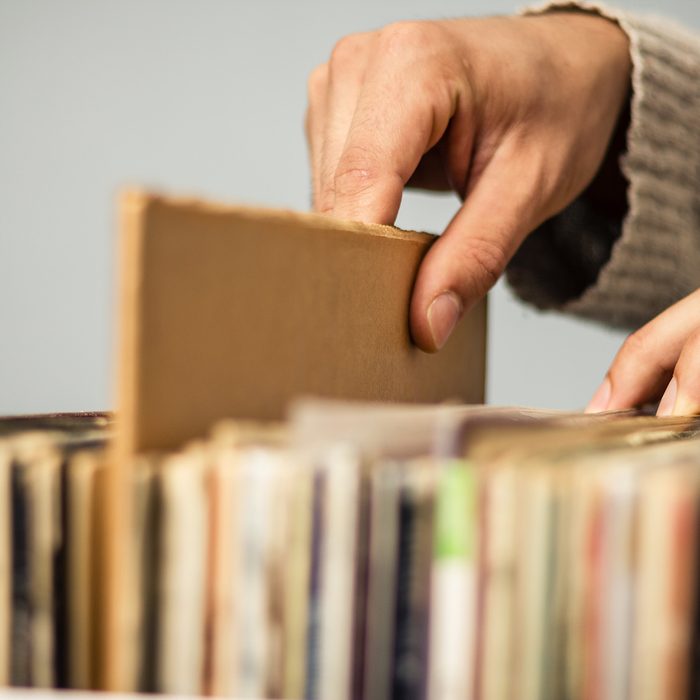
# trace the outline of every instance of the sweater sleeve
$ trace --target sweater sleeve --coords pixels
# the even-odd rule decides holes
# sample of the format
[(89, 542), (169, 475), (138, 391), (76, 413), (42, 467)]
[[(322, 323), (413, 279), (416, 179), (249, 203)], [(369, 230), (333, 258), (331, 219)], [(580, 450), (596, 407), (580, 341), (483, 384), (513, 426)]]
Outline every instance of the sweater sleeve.
[(618, 23), (629, 38), (632, 63), (632, 86), (628, 122), (624, 123), (622, 158), (612, 166), (626, 177), (626, 207), (616, 213), (599, 206), (589, 189), (561, 213), (549, 220), (530, 235), (511, 262), (506, 273), (509, 284), (522, 299), (542, 309), (556, 309), (619, 327), (638, 327), (683, 296), (700, 287), (700, 39), (666, 21), (623, 12), (588, 2), (556, 2), (528, 12), (532, 13), (556, 9), (594, 12)]

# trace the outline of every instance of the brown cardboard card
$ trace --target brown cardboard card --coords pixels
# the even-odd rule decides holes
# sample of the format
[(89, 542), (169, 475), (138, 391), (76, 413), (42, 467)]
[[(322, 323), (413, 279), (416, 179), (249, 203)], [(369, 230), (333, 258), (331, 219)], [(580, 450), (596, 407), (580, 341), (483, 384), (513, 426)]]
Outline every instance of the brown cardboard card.
[(388, 227), (337, 221), (323, 216), (208, 204), (131, 192), (122, 200), (122, 315), (120, 373), (120, 410), (124, 455), (144, 450), (175, 447), (205, 432), (222, 417), (274, 420), (282, 417), (289, 401), (299, 395), (412, 402), (483, 401), (485, 340), (485, 303), (477, 304), (441, 352), (431, 356), (411, 344), (408, 320), (409, 301), (418, 266), (435, 237)]

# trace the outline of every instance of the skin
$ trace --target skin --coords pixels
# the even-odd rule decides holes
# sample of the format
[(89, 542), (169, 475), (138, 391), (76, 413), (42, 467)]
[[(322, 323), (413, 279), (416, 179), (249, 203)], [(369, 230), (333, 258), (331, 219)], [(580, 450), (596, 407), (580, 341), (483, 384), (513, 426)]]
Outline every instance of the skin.
[[(414, 343), (427, 352), (439, 351), (464, 313), (492, 287), (521, 243), (538, 225), (563, 209), (592, 184), (602, 169), (613, 135), (629, 98), (631, 69), (627, 37), (615, 23), (586, 13), (549, 13), (540, 16), (400, 22), (376, 31), (347, 36), (337, 43), (328, 62), (316, 68), (309, 77), (306, 128), (312, 168), (314, 209), (339, 218), (386, 224), (395, 222), (405, 186), (456, 192), (462, 202), (450, 224), (430, 250), (419, 269), (410, 307), (410, 324)], [(690, 388), (691, 354), (700, 359), (700, 321), (689, 332), (688, 317), (700, 319), (700, 297), (693, 296), (666, 311), (625, 343), (589, 410), (629, 407), (659, 397), (675, 369), (677, 396), (669, 412), (700, 408), (700, 379)]]
[(588, 406), (587, 411), (610, 410), (635, 406), (656, 400), (663, 394), (657, 412), (659, 416), (680, 415), (691, 415), (700, 413), (700, 289), (670, 307), (637, 331), (628, 337), (617, 354), (602, 384)]

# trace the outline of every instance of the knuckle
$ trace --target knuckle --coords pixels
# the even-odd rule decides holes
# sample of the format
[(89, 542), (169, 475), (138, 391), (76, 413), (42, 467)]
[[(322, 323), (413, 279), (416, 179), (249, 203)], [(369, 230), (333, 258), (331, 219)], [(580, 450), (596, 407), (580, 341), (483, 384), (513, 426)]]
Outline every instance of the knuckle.
[(645, 327), (643, 327), (632, 333), (626, 338), (621, 347), (618, 358), (621, 364), (626, 364), (632, 362), (638, 362), (646, 360), (650, 356), (649, 343), (649, 334)]
[(336, 172), (334, 179), (334, 190), (336, 197), (349, 197), (361, 194), (371, 189), (376, 179), (376, 177), (372, 170), (361, 167), (341, 167)]
[(308, 100), (311, 105), (315, 104), (321, 96), (325, 93), (328, 80), (328, 64), (321, 64), (312, 70), (307, 80), (307, 88)]
[(625, 340), (615, 358), (609, 372), (613, 380), (613, 384), (617, 380), (624, 383), (628, 382), (637, 377), (640, 372), (649, 373), (660, 376), (665, 376), (670, 369), (658, 354), (658, 344), (652, 323), (642, 327), (629, 335)]
[(341, 157), (333, 177), (335, 194), (339, 196), (347, 196), (361, 193), (370, 188), (379, 175), (376, 158), (370, 149), (356, 146), (347, 150)]
[(479, 237), (470, 237), (463, 250), (463, 263), (464, 269), (475, 270), (476, 278), (477, 292), (481, 295), (485, 293), (496, 284), (507, 264), (507, 255), (503, 246), (497, 241)]
[[(429, 21), (400, 21), (388, 25), (380, 31), (379, 38), (381, 48), (384, 53), (403, 55), (407, 52), (414, 51), (421, 52), (435, 47), (441, 33), (436, 24)], [(436, 45), (440, 45), (439, 40)]]
[(350, 34), (340, 39), (335, 45), (332, 50), (329, 63), (330, 69), (334, 72), (342, 71), (357, 62), (360, 53), (365, 43), (364, 38), (358, 34)]

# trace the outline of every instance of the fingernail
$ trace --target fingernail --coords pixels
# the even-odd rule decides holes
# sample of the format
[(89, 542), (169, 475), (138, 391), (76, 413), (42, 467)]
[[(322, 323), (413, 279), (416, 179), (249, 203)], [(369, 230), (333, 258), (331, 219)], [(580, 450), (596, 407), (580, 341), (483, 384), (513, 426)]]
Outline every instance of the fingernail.
[(441, 349), (445, 344), (456, 325), (460, 317), (462, 309), (461, 301), (455, 293), (451, 292), (444, 292), (434, 299), (429, 306), (427, 313), (427, 317), (428, 323), (434, 344), (437, 350)]
[(657, 410), (657, 416), (662, 417), (672, 415), (676, 403), (677, 391), (677, 382), (674, 376), (669, 383), (662, 397)]
[(585, 410), (586, 413), (592, 413), (606, 410), (610, 400), (611, 394), (611, 384), (610, 379), (606, 377), (595, 393)]

